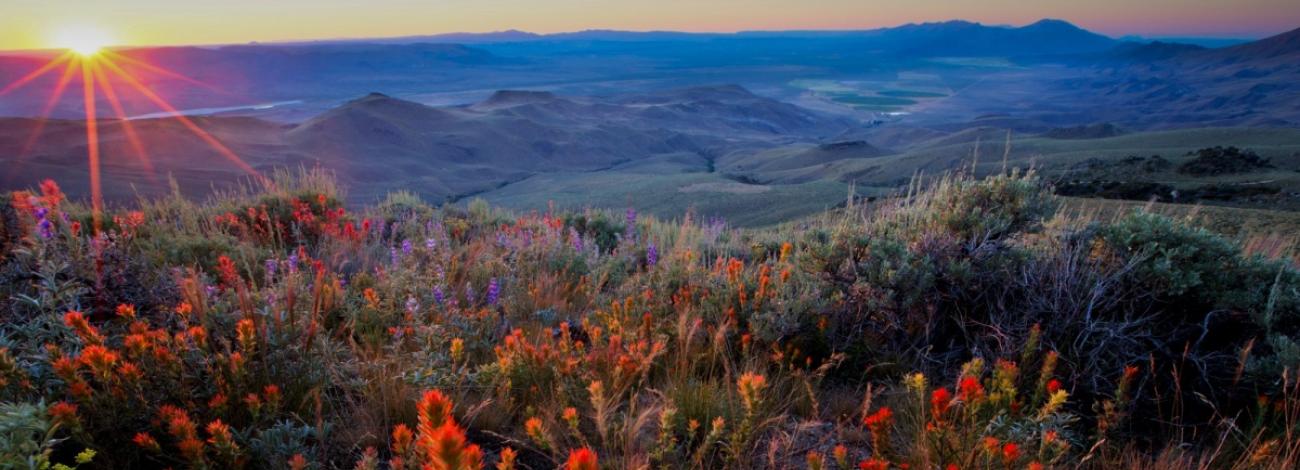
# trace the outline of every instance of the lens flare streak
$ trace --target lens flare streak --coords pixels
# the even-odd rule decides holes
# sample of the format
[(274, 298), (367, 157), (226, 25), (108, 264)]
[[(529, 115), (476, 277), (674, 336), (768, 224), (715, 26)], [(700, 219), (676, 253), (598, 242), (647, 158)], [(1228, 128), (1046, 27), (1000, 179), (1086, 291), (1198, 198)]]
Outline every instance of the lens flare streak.
[(169, 115), (224, 158), (257, 181), (269, 187), (271, 183), (227, 146), (178, 110), (164, 98), (140, 81), (137, 76), (117, 63), (122, 62), (135, 68), (220, 92), (230, 94), (213, 86), (147, 62), (108, 50), (75, 50), (71, 49), (0, 89), (0, 96), (10, 93), (59, 68), (64, 67), (38, 117), (31, 133), (18, 155), (23, 158), (30, 153), (43, 133), (52, 113), (75, 76), (80, 74), (94, 227), (97, 233), (102, 227), (103, 194), (101, 162), (100, 123), (98, 119), (97, 89), (101, 91), (124, 133), (135, 155), (151, 177), (156, 177), (148, 150), (136, 129), (127, 117), (120, 94), (114, 88), (109, 74), (124, 82), (140, 95)]

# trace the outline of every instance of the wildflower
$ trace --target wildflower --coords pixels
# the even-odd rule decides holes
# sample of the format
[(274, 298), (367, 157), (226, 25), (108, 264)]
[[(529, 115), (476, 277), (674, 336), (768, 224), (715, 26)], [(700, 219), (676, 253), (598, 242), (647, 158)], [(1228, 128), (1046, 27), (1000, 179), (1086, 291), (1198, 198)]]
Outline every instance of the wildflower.
[(426, 249), (430, 250), (434, 250), (437, 246), (437, 242), (436, 238), (426, 238), (425, 245)]
[(529, 437), (531, 439), (544, 449), (549, 447), (542, 421), (536, 417), (531, 417), (525, 421), (525, 432)]
[(363, 451), (361, 459), (354, 465), (354, 470), (378, 470), (379, 466), (378, 455), (378, 451), (373, 446), (369, 446)]
[(207, 425), (206, 430), (210, 436), (208, 442), (215, 447), (224, 451), (231, 451), (237, 448), (230, 430), (230, 426), (224, 423), (219, 419), (216, 419)]
[(102, 346), (96, 345), (86, 346), (79, 357), (80, 361), (88, 368), (106, 378), (118, 361), (118, 355), (114, 352)]
[(228, 288), (232, 288), (242, 283), (242, 279), (239, 275), (234, 262), (227, 255), (221, 255), (218, 259), (217, 271), (224, 286)]
[(468, 444), (464, 430), (449, 419), (430, 434), (421, 436), (419, 444), (423, 453), (429, 464), (428, 468), (439, 470), (468, 470), (481, 468), (482, 454), (478, 445)]
[(435, 285), (433, 289), (433, 294), (435, 302), (440, 305), (443, 304), (445, 295), (440, 285)]
[(297, 273), (299, 266), (299, 255), (295, 253), (290, 255), (287, 259), (287, 264), (289, 273)]
[(824, 470), (824, 455), (816, 451), (809, 451), (806, 455), (806, 461), (809, 470)]
[(47, 217), (49, 210), (44, 208), (39, 208), (36, 212), (35, 216), (37, 220), (37, 228), (38, 226), (40, 236), (44, 239), (50, 239), (54, 236), (52, 224)]
[(501, 450), (500, 456), (500, 460), (496, 466), (496, 470), (514, 470), (515, 466), (515, 461), (517, 457), (517, 452), (510, 447), (506, 447)]
[(391, 436), (392, 441), (391, 446), (393, 453), (399, 455), (404, 454), (408, 451), (413, 440), (413, 434), (409, 427), (404, 424), (397, 424), (393, 429)]
[(65, 325), (72, 329), (82, 340), (89, 344), (99, 344), (103, 342), (103, 338), (95, 327), (91, 325), (84, 315), (78, 311), (68, 311), (64, 316), (63, 320)]
[(959, 399), (964, 403), (976, 403), (984, 397), (985, 391), (983, 386), (976, 377), (967, 375), (962, 378), (959, 383)]
[(464, 340), (460, 338), (455, 338), (451, 341), (451, 345), (449, 350), (451, 358), (454, 362), (459, 362), (463, 358), (464, 352)]
[(737, 384), (743, 404), (749, 413), (753, 413), (755, 409), (762, 401), (762, 394), (767, 385), (766, 378), (762, 375), (746, 372), (738, 379)]
[(1041, 463), (1036, 461), (1028, 464), (1027, 469), (1028, 470), (1044, 470), (1045, 466)]
[(127, 383), (134, 383), (143, 379), (144, 375), (143, 371), (133, 363), (124, 361), (117, 366), (116, 372), (119, 379)]
[(893, 424), (893, 416), (892, 409), (888, 407), (882, 407), (874, 413), (865, 417), (863, 422), (870, 432), (874, 451), (879, 454), (887, 447), (889, 429)]
[(417, 300), (413, 297), (408, 297), (405, 304), (405, 308), (407, 313), (414, 314), (418, 313), (419, 308), (419, 304)]
[(931, 418), (937, 422), (940, 422), (950, 409), (952, 401), (952, 395), (946, 387), (936, 389), (932, 392), (930, 401), (931, 407)]
[(305, 457), (301, 453), (297, 453), (290, 458), (287, 463), (290, 469), (291, 470), (305, 470), (309, 464)]
[(402, 253), (405, 255), (409, 255), (413, 252), (413, 247), (411, 242), (408, 238), (408, 240), (403, 240), (401, 247)]
[(366, 288), (363, 292), (363, 297), (371, 308), (377, 308), (378, 300), (377, 294), (373, 288)]
[(63, 401), (59, 401), (49, 407), (47, 411), (55, 425), (56, 424), (74, 428), (78, 427), (80, 423), (77, 414), (78, 407), (74, 404)]
[(1002, 458), (1005, 465), (1010, 466), (1016, 462), (1021, 456), (1021, 452), (1018, 445), (1013, 442), (1008, 442), (1002, 446)]
[(1046, 389), (1049, 394), (1053, 394), (1062, 389), (1062, 383), (1056, 379), (1052, 379), (1046, 383)]
[(263, 397), (266, 403), (273, 407), (277, 407), (281, 400), (281, 393), (279, 387), (274, 384), (268, 384), (263, 389)]
[(208, 407), (213, 410), (223, 410), (228, 403), (228, 397), (223, 393), (217, 393), (208, 401)]
[(177, 446), (183, 457), (192, 462), (202, 462), (204, 454), (204, 443), (196, 437), (181, 439)]
[(251, 414), (255, 416), (259, 415), (262, 407), (262, 400), (256, 393), (248, 393), (243, 400)]
[(265, 279), (268, 284), (274, 279), (277, 269), (278, 265), (278, 261), (274, 258), (270, 258), (265, 261), (264, 265), (265, 269)]
[(496, 277), (492, 277), (489, 282), (487, 293), (487, 303), (490, 305), (496, 305), (500, 294), (500, 287)]
[(781, 246), (778, 261), (781, 262), (785, 262), (788, 258), (791, 252), (793, 247), (790, 242), (784, 242)]
[(1045, 417), (1054, 413), (1060, 409), (1064, 405), (1068, 398), (1068, 393), (1064, 390), (1057, 390), (1056, 392), (1052, 393), (1039, 411), (1039, 417)]
[(995, 454), (999, 451), (999, 447), (1001, 443), (1001, 441), (995, 437), (989, 436), (983, 438), (983, 443), (985, 451), (991, 454)]
[(437, 390), (429, 390), (424, 393), (417, 405), (417, 431), (423, 436), (432, 435), (436, 429), (445, 423), (451, 421), (452, 403), (444, 394)]
[(136, 314), (136, 310), (134, 306), (129, 304), (119, 304), (115, 310), (116, 315), (121, 318), (130, 320), (135, 318)]
[(598, 470), (597, 454), (593, 450), (588, 447), (584, 447), (576, 450), (570, 451), (568, 458), (564, 466), (564, 470)]
[(656, 266), (658, 259), (658, 252), (657, 247), (652, 242), (647, 248), (646, 256), (646, 260), (647, 266), (652, 267)]
[(875, 458), (870, 458), (859, 462), (858, 467), (861, 470), (889, 470), (889, 461)]
[(578, 426), (578, 413), (574, 407), (566, 407), (562, 413), (562, 417), (564, 421), (568, 423), (571, 429), (577, 430)]
[(848, 451), (847, 447), (842, 444), (838, 444), (832, 449), (832, 454), (839, 469), (849, 469)]
[(137, 432), (131, 441), (136, 445), (151, 452), (161, 452), (160, 446), (156, 439), (153, 436), (146, 432)]
[(251, 350), (256, 346), (256, 333), (254, 323), (252, 319), (245, 318), (240, 320), (236, 324), (237, 340), (241, 348), (246, 351)]
[(45, 179), (40, 184), (40, 189), (43, 195), (42, 202), (48, 207), (58, 207), (64, 198), (64, 196), (58, 184), (52, 179)]

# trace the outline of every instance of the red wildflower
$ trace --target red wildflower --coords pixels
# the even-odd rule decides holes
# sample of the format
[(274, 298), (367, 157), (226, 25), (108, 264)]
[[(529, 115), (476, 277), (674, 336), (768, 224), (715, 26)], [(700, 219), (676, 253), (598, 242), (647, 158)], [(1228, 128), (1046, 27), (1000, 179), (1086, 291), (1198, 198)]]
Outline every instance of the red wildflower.
[(302, 470), (306, 469), (309, 463), (303, 455), (299, 453), (300, 454), (296, 454), (289, 459), (287, 463), (291, 470)]
[(116, 315), (122, 318), (127, 319), (134, 319), (136, 315), (136, 310), (134, 306), (129, 304), (119, 304), (115, 310)]
[(83, 341), (89, 344), (98, 344), (102, 343), (103, 339), (96, 328), (92, 326), (83, 314), (78, 311), (68, 311), (64, 316), (63, 320), (65, 325), (72, 329)]
[(452, 403), (444, 394), (437, 390), (429, 390), (424, 393), (421, 399), (417, 404), (417, 430), (421, 436), (428, 436), (433, 434), (435, 430), (447, 422), (453, 421), (451, 417), (452, 409)]
[(959, 397), (962, 402), (967, 403), (972, 403), (976, 402), (984, 397), (985, 391), (983, 386), (976, 377), (970, 376), (964, 376), (959, 383)]
[(227, 255), (221, 255), (217, 261), (217, 268), (218, 274), (224, 286), (228, 288), (232, 288), (242, 283), (242, 279), (239, 275), (234, 262)]
[(77, 405), (69, 403), (65, 401), (59, 401), (49, 407), (47, 411), (53, 420), (55, 424), (58, 424), (69, 427), (77, 427), (79, 420), (77, 414)]
[(861, 470), (888, 470), (889, 466), (889, 462), (886, 460), (870, 458), (859, 462), (858, 467)]
[(950, 409), (952, 401), (952, 395), (946, 387), (934, 390), (931, 395), (931, 411), (932, 419), (936, 421), (941, 421), (944, 416)]
[(1007, 442), (1002, 448), (1002, 456), (1004, 463), (1008, 466), (1012, 465), (1015, 462), (1021, 457), (1021, 452), (1017, 444), (1013, 442)]
[(593, 450), (588, 447), (584, 447), (579, 449), (571, 451), (564, 466), (564, 470), (598, 470), (598, 462), (597, 455)]
[(413, 440), (413, 435), (411, 429), (404, 424), (397, 424), (392, 431), (392, 442), (391, 446), (393, 453), (399, 455), (404, 454), (408, 451)]
[(157, 440), (147, 432), (138, 432), (133, 439), (133, 443), (142, 448), (152, 452), (160, 452), (161, 450)]
[(64, 198), (64, 196), (56, 182), (51, 179), (46, 179), (40, 183), (40, 189), (43, 195), (42, 202), (49, 208), (56, 208)]
[(431, 469), (440, 470), (464, 470), (481, 468), (482, 455), (481, 451), (477, 445), (467, 444), (465, 433), (453, 420), (448, 419), (430, 434), (422, 434), (418, 444)]
[(107, 377), (118, 361), (118, 355), (114, 352), (102, 346), (96, 345), (91, 345), (83, 349), (79, 358), (83, 364), (96, 373)]
[(1046, 385), (1046, 389), (1048, 393), (1054, 394), (1062, 388), (1062, 384), (1059, 380), (1055, 379), (1051, 379)]

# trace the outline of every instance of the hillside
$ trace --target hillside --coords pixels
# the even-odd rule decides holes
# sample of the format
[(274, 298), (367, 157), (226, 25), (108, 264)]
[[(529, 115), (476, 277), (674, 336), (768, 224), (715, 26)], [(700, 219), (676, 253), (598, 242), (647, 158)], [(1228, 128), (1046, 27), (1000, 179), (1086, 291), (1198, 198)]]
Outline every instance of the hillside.
[(392, 194), (376, 205), (345, 208), (336, 182), (320, 171), (278, 175), (275, 186), (221, 194), (202, 203), (180, 197), (145, 199), (103, 214), (104, 232), (96, 233), (93, 214), (46, 180), (34, 194), (0, 194), (0, 415), (5, 418), (8, 462), (80, 462), (83, 469), (192, 467), (211, 468), (400, 468), (589, 470), (626, 467), (625, 462), (686, 469), (931, 469), (971, 461), (966, 469), (1113, 468), (1185, 469), (1296, 468), (1300, 444), (1290, 433), (1299, 425), (1300, 390), (1289, 379), (1300, 363), (1291, 347), (1300, 335), (1300, 274), (1284, 239), (1248, 234), (1230, 239), (1151, 212), (1081, 216), (1033, 175), (1011, 174), (982, 179), (949, 176), (912, 188), (908, 196), (845, 208), (777, 227), (748, 230), (703, 213), (668, 220), (629, 209), (506, 211), (478, 201), (464, 207), (431, 205), (407, 193)]
[[(408, 189), (432, 200), (449, 200), (486, 191), (543, 172), (593, 172), (662, 156), (688, 155), (707, 162), (732, 151), (773, 147), (838, 134), (854, 125), (852, 121), (811, 111), (759, 96), (737, 86), (714, 86), (600, 97), (562, 96), (542, 92), (501, 91), (474, 105), (434, 107), (375, 93), (345, 103), (297, 125), (290, 126), (244, 117), (207, 117), (195, 119), (199, 126), (216, 136), (256, 169), (265, 172), (277, 167), (318, 166), (334, 171), (354, 188), (354, 202), (371, 201), (394, 189)], [(130, 145), (124, 121), (104, 121), (100, 132), (106, 166), (105, 177), (114, 183), (107, 196), (118, 201), (133, 199), (135, 193), (156, 194), (167, 191), (166, 175), (175, 176), (194, 195), (210, 190), (209, 181), (220, 185), (246, 176), (170, 118), (129, 121), (148, 151), (153, 174)], [(34, 120), (9, 119), (0, 124), (0, 162), (21, 169), (7, 174), (7, 186), (21, 185), (23, 176), (41, 173), (69, 181), (67, 191), (75, 197), (85, 197), (85, 146), (69, 136), (84, 135), (84, 125), (78, 121), (50, 120), (26, 156), (21, 153), (36, 125)]]

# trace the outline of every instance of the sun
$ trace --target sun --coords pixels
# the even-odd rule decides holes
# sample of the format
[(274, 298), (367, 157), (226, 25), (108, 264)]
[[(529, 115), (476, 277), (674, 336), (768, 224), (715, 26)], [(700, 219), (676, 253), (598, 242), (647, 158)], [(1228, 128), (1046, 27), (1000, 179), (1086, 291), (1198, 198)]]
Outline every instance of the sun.
[(56, 47), (69, 50), (83, 57), (89, 57), (95, 55), (105, 48), (113, 44), (113, 37), (104, 29), (91, 25), (78, 24), (74, 25), (63, 25), (55, 30), (51, 37), (52, 45)]

